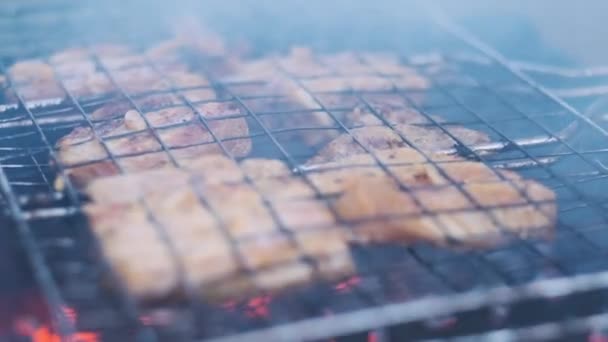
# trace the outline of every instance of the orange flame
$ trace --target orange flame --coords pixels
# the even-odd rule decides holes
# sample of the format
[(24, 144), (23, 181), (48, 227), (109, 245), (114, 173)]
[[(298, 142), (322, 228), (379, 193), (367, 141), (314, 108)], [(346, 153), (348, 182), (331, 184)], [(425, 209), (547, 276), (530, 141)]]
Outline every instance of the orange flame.
[[(25, 318), (16, 323), (19, 332), (27, 336), (30, 336), (33, 342), (99, 342), (100, 340), (98, 333), (88, 332), (77, 332), (70, 336), (66, 340), (54, 332), (49, 325), (39, 325), (32, 321), (26, 318)], [(62, 307), (61, 309), (67, 318), (73, 323), (75, 323), (77, 319), (77, 312), (73, 308), (67, 307)]]
[(89, 332), (80, 332), (76, 333), (69, 337), (67, 341), (62, 341), (60, 336), (52, 332), (48, 326), (42, 326), (34, 331), (31, 337), (34, 342), (99, 342), (100, 340), (98, 334)]

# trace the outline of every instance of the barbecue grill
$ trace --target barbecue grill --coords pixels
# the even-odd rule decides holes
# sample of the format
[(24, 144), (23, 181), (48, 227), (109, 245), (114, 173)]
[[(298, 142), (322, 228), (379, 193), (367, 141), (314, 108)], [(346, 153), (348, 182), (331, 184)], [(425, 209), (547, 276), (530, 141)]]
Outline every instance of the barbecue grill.
[[(0, 223), (4, 230), (16, 232), (48, 310), (48, 322), (40, 321), (36, 327), (45, 326), (45, 341), (66, 340), (148, 341), (171, 340), (250, 341), (298, 340), (371, 341), (435, 340), (448, 337), (462, 339), (550, 340), (601, 337), (608, 324), (608, 261), (606, 257), (607, 232), (608, 138), (601, 97), (606, 89), (593, 85), (608, 75), (605, 69), (573, 69), (510, 60), (449, 18), (438, 6), (412, 6), (406, 20), (390, 11), (398, 4), (388, 1), (379, 13), (367, 15), (369, 8), (339, 2), (333, 14), (314, 1), (306, 4), (232, 3), (205, 8), (192, 2), (182, 6), (235, 44), (247, 40), (253, 56), (286, 50), (292, 44), (307, 44), (321, 51), (375, 49), (397, 52), (403, 63), (431, 81), (431, 89), (413, 90), (393, 89), (377, 93), (399, 96), (457, 143), (440, 153), (476, 160), (496, 169), (512, 169), (551, 188), (558, 195), (559, 215), (554, 238), (550, 242), (516, 238), (509, 245), (485, 251), (461, 251), (416, 244), (409, 246), (354, 246), (352, 250), (358, 273), (339, 282), (323, 282), (278, 294), (262, 293), (249, 299), (213, 304), (194, 298), (150, 304), (139, 303), (122, 287), (101, 254), (80, 207), (88, 200), (72, 185), (65, 168), (57, 160), (55, 143), (74, 127), (84, 125), (94, 129), (89, 114), (101, 105), (118, 100), (127, 101), (142, 113), (136, 98), (118, 86), (116, 94), (85, 99), (71, 94), (59, 79), (68, 98), (52, 98), (32, 102), (17, 94), (16, 103), (0, 96)], [(179, 11), (162, 4), (71, 2), (15, 2), (0, 6), (0, 74), (7, 75), (7, 67), (25, 58), (47, 58), (51, 53), (71, 46), (88, 47), (98, 42), (121, 42), (140, 50), (170, 33)], [(214, 77), (207, 67), (211, 61), (197, 61), (197, 67), (211, 79), (211, 87), (224, 90), (224, 101), (239, 105), (251, 127), (249, 135), (231, 139), (252, 139), (256, 155), (283, 160), (301, 177), (314, 170), (303, 163), (312, 153), (286, 137), (295, 130), (315, 132), (326, 128), (314, 127), (274, 130), (264, 125), (264, 116), (304, 116), (314, 112), (326, 113), (334, 122), (332, 129), (349, 135), (351, 129), (335, 115), (345, 108), (333, 108), (310, 91), (319, 109), (264, 112), (250, 109), (249, 101), (266, 95), (247, 94), (252, 84), (224, 81)], [(451, 124), (480, 130), (493, 138), (491, 143), (467, 145), (449, 131)], [(369, 107), (367, 93), (351, 91), (344, 94)], [(101, 65), (92, 49), (91, 58), (116, 86), (114, 73)], [(277, 72), (300, 84), (305, 80), (277, 67)], [(182, 98), (186, 89), (173, 86), (168, 92)], [(259, 24), (267, 20), (278, 23), (285, 31)], [(352, 18), (352, 22), (335, 21), (337, 14)], [(56, 178), (66, 186), (61, 192), (54, 187)], [(224, 151), (223, 142), (211, 131), (215, 141)], [(164, 152), (172, 154), (154, 132)], [(11, 79), (7, 77), (5, 88), (13, 91)], [(303, 18), (293, 20), (295, 6)], [(199, 121), (208, 128), (210, 123), (200, 115)], [(195, 112), (197, 103), (184, 101)]]

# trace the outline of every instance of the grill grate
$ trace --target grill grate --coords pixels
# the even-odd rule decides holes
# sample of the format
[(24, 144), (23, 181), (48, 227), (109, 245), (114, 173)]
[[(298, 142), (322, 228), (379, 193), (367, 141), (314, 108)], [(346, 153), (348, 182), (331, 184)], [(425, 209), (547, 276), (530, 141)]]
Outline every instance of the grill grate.
[[(603, 261), (608, 240), (605, 192), (608, 188), (606, 161), (608, 131), (530, 79), (501, 56), (440, 18), (437, 22), (475, 49), (474, 59), (456, 55), (441, 55), (440, 63), (449, 73), (432, 73), (431, 69), (437, 62), (403, 58), (403, 63), (432, 81), (433, 88), (423, 91), (396, 88), (382, 92), (317, 93), (305, 87), (304, 79), (277, 66), (275, 71), (296, 82), (319, 106), (313, 110), (289, 109), (271, 112), (256, 111), (250, 105), (250, 100), (275, 99), (281, 95), (248, 96), (246, 89), (256, 83), (225, 82), (214, 77), (210, 71), (204, 72), (222, 98), (191, 102), (184, 92), (208, 87), (179, 88), (149, 60), (145, 62), (171, 85), (168, 91), (131, 94), (120, 87), (112, 71), (105, 68), (92, 48), (88, 49), (92, 60), (118, 91), (110, 97), (83, 99), (74, 96), (59, 78), (67, 99), (55, 106), (32, 107), (19, 95), (17, 108), (6, 108), (0, 115), (0, 187), (7, 203), (7, 213), (12, 219), (35, 267), (36, 275), (54, 312), (57, 330), (66, 338), (76, 329), (102, 330), (106, 339), (136, 335), (142, 341), (170, 338), (219, 338), (249, 330), (250, 335), (234, 335), (247, 340), (270, 340), (296, 336), (305, 339), (319, 339), (401, 323), (415, 323), (439, 316), (542, 300), (544, 304), (574, 293), (605, 290), (607, 262)], [(383, 95), (396, 95), (458, 144), (445, 153), (458, 154), (496, 168), (519, 168), (522, 175), (542, 182), (558, 193), (560, 212), (555, 243), (549, 244), (516, 238), (512, 245), (491, 251), (451, 252), (426, 246), (355, 248), (358, 270), (357, 284), (344, 293), (334, 284), (323, 283), (274, 297), (269, 306), (271, 316), (251, 318), (244, 314), (255, 302), (238, 303), (229, 310), (201, 302), (191, 290), (185, 303), (150, 307), (136, 303), (114, 277), (115, 290), (100, 287), (103, 278), (112, 275), (87, 227), (79, 207), (84, 200), (66, 175), (65, 167), (56, 162), (55, 141), (73, 128), (83, 124), (90, 128), (116, 166), (119, 159), (144, 153), (115, 156), (105, 143), (139, 133), (135, 132), (101, 138), (88, 114), (102, 104), (125, 100), (141, 114), (150, 111), (138, 105), (137, 100), (150, 94), (176, 94), (212, 136), (214, 141), (190, 145), (217, 144), (227, 156), (236, 161), (224, 144), (229, 140), (250, 139), (267, 147), (258, 153), (284, 160), (321, 200), (326, 200), (308, 176), (315, 171), (301, 165), (311, 155), (294, 149), (283, 135), (300, 129), (311, 133), (329, 129), (347, 134), (376, 161), (378, 167), (400, 182), (387, 165), (351, 133), (354, 128), (341, 120), (337, 114), (351, 109), (326, 105), (323, 97), (339, 95), (357, 100), (386, 125), (392, 127), (368, 99)], [(196, 105), (208, 102), (236, 103), (246, 113), (227, 118), (245, 117), (253, 130), (252, 134), (220, 140), (209, 123), (215, 119), (206, 118)], [(333, 122), (331, 127), (310, 127), (274, 130), (266, 126), (262, 117), (274, 115), (306, 115), (324, 112)], [(498, 142), (487, 146), (468, 146), (450, 131), (451, 125), (461, 125), (487, 132)], [(178, 165), (173, 146), (169, 149), (145, 115), (141, 116), (158, 144), (173, 164)], [(78, 309), (79, 319), (75, 327), (60, 309), (68, 304)], [(263, 200), (284, 235), (291, 236), (268, 199)], [(66, 191), (58, 194), (52, 185), (56, 173), (66, 185)], [(483, 207), (454, 181), (458, 190), (479, 210)], [(167, 245), (173, 242), (158, 221), (155, 226)], [(171, 325), (150, 324), (159, 317), (170, 317)], [(242, 260), (236, 241), (226, 233), (235, 254)], [(314, 259), (300, 250), (301, 259), (316, 268)], [(573, 320), (572, 328), (590, 328), (583, 321)], [(550, 306), (538, 306), (534, 310), (548, 316)], [(178, 269), (183, 268), (173, 246), (173, 257)], [(416, 147), (406, 136), (394, 130), (405, 143)], [(542, 324), (541, 315), (524, 324)], [(210, 208), (203, 194), (198, 194), (201, 205)], [(594, 324), (605, 323), (601, 315), (592, 317)], [(374, 75), (390, 81), (390, 77), (374, 70)], [(440, 113), (446, 121), (438, 122), (432, 113)], [(90, 46), (90, 39), (79, 42), (79, 46)], [(428, 328), (428, 337), (436, 336), (436, 330)], [(542, 327), (525, 329), (549, 333)], [(6, 64), (1, 63), (0, 71), (6, 75)], [(148, 209), (148, 215), (153, 222), (155, 213)], [(167, 127), (180, 127), (191, 123), (179, 123)], [(539, 204), (522, 194), (535, 207)], [(500, 324), (513, 324), (514, 317)], [(512, 182), (497, 172), (502, 181)], [(250, 177), (246, 183), (256, 187)], [(428, 163), (436, 163), (426, 154)], [(438, 166), (444, 177), (451, 178)]]

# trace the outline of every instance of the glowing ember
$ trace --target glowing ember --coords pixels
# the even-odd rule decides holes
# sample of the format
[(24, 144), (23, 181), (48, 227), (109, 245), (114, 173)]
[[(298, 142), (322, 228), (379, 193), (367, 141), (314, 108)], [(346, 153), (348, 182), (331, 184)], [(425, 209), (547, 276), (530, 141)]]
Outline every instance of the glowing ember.
[(147, 326), (152, 324), (153, 320), (150, 316), (144, 315), (143, 315), (139, 317), (139, 318), (142, 324)]
[(53, 333), (48, 326), (44, 326), (37, 329), (31, 336), (33, 342), (96, 342), (100, 341), (99, 337), (96, 333), (82, 332), (77, 333), (72, 336), (68, 337), (67, 341), (61, 339), (59, 335)]
[(607, 336), (604, 334), (598, 332), (594, 332), (590, 334), (587, 339), (588, 342), (608, 342), (608, 336)]
[(360, 277), (356, 276), (354, 276), (342, 282), (341, 282), (334, 286), (334, 288), (337, 292), (342, 293), (348, 292), (358, 285), (361, 281)]
[(268, 317), (270, 314), (269, 305), (272, 300), (272, 296), (268, 295), (261, 296), (255, 297), (249, 300), (246, 305), (246, 312), (247, 316), (254, 318), (259, 318)]
[(269, 305), (273, 298), (269, 295), (262, 295), (260, 296), (254, 297), (246, 301), (242, 306), (239, 302), (235, 301), (230, 301), (224, 302), (221, 306), (226, 310), (233, 312), (242, 307), (248, 317), (253, 318), (264, 318), (270, 315)]
[[(97, 342), (101, 340), (98, 334), (91, 332), (79, 332), (74, 334), (66, 339), (62, 339), (58, 334), (54, 333), (50, 326), (45, 324), (37, 324), (38, 321), (29, 317), (25, 317), (16, 321), (15, 326), (15, 331), (24, 336), (29, 336), (33, 342)], [(63, 307), (61, 310), (72, 323), (75, 323), (77, 319), (77, 312), (73, 308), (67, 307)]]

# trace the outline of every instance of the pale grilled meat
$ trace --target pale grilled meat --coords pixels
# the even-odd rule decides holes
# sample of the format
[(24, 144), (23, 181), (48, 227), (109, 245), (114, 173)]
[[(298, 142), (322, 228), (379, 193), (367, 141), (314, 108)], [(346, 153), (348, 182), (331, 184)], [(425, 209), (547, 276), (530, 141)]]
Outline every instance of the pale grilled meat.
[(381, 170), (375, 158), (368, 154), (351, 155), (329, 163), (316, 165), (316, 173), (311, 176), (315, 184), (329, 194), (341, 194), (335, 205), (340, 219), (355, 225), (354, 238), (363, 243), (385, 243), (393, 241), (408, 242), (423, 241), (440, 245), (454, 243), (462, 247), (488, 247), (516, 238), (547, 237), (552, 235), (557, 213), (555, 194), (549, 189), (534, 181), (523, 179), (511, 171), (493, 170), (482, 163), (461, 160), (457, 158), (431, 154), (426, 156), (410, 148), (378, 151), (375, 156), (389, 169), (390, 173)]
[[(92, 129), (86, 126), (75, 128), (71, 133), (59, 140), (57, 147), (58, 162), (67, 169), (68, 175), (77, 186), (82, 186), (94, 178), (117, 174), (121, 168), (127, 172), (135, 172), (164, 166), (172, 162), (169, 155), (148, 127), (140, 113), (135, 110), (129, 110), (120, 117), (94, 123)], [(146, 118), (162, 142), (174, 158), (179, 163), (207, 154), (223, 154), (223, 150), (190, 107), (182, 105), (144, 113)], [(227, 102), (210, 102), (196, 106), (200, 113), (208, 120), (208, 127), (222, 143), (228, 152), (236, 157), (243, 157), (251, 151), (251, 141), (246, 121), (243, 117), (228, 118), (240, 114), (239, 108)], [(120, 113), (114, 110), (126, 109), (119, 105), (106, 112), (97, 112), (101, 116)], [(115, 165), (97, 137), (103, 139), (110, 153), (120, 165)]]
[[(450, 133), (465, 144), (476, 144), (490, 141), (486, 134), (455, 125), (446, 125), (449, 135), (432, 122), (444, 123), (440, 116), (421, 114), (411, 106), (420, 104), (402, 94), (412, 90), (423, 90), (429, 87), (429, 81), (410, 68), (400, 63), (397, 57), (391, 54), (363, 53), (359, 55), (348, 53), (329, 55), (315, 55), (308, 48), (293, 49), (288, 56), (273, 58), (267, 58), (243, 64), (237, 70), (236, 79), (267, 82), (266, 88), (256, 84), (249, 91), (253, 93), (260, 92), (281, 97), (252, 100), (248, 105), (254, 112), (263, 113), (273, 110), (284, 114), (260, 115), (262, 122), (273, 131), (293, 130), (290, 134), (280, 133), (286, 142), (295, 139), (307, 145), (316, 147), (327, 144), (311, 162), (331, 161), (334, 157), (362, 152), (361, 147), (344, 132), (343, 126), (351, 130), (352, 134), (359, 137), (367, 147), (376, 150), (406, 146), (401, 135), (416, 147), (428, 152), (451, 148), (457, 143), (450, 136)], [(393, 131), (387, 124), (395, 126)]]
[[(402, 124), (397, 124), (392, 127), (386, 126), (366, 126), (352, 129), (349, 133), (344, 133), (330, 142), (321, 149), (318, 154), (309, 160), (308, 164), (327, 162), (368, 151), (372, 153), (381, 150), (389, 150), (408, 146), (413, 147), (427, 153), (435, 152), (453, 147), (457, 142), (439, 127), (433, 126), (421, 126)], [(445, 126), (446, 130), (467, 146), (489, 142), (489, 137), (481, 132), (458, 126)]]
[[(85, 190), (94, 202), (86, 207), (92, 227), (110, 264), (132, 293), (141, 299), (157, 299), (183, 291), (175, 265), (169, 261), (169, 248), (155, 230), (155, 224), (166, 231), (184, 269), (186, 283), (199, 291), (202, 297), (214, 300), (246, 296), (259, 291), (278, 291), (295, 286), (308, 284), (317, 279), (334, 280), (354, 273), (354, 265), (348, 250), (348, 244), (405, 243), (423, 242), (465, 248), (486, 248), (518, 238), (551, 236), (556, 214), (555, 194), (542, 185), (522, 178), (510, 171), (495, 171), (480, 163), (465, 161), (452, 157), (436, 156), (434, 165), (418, 152), (408, 148), (378, 151), (378, 158), (391, 170), (392, 176), (384, 172), (368, 154), (353, 155), (317, 166), (316, 170), (305, 176), (327, 200), (318, 198), (315, 191), (302, 177), (292, 174), (282, 162), (276, 160), (250, 159), (237, 164), (223, 156), (206, 156), (191, 160), (179, 170), (172, 167), (94, 180)], [(315, 261), (316, 269), (301, 260), (303, 254)], [(252, 181), (252, 186), (245, 181), (245, 175)], [(136, 253), (140, 248), (144, 261)], [(286, 235), (279, 227), (292, 232)], [(163, 281), (152, 281), (159, 276)]]
[[(21, 97), (25, 102), (47, 99), (61, 99), (65, 97), (65, 93), (61, 87), (60, 83), (56, 79), (55, 74), (51, 66), (39, 60), (26, 60), (17, 63), (8, 69), (8, 74), (12, 81), (13, 88)], [(13, 93), (12, 89), (5, 90), (5, 97), (11, 102), (16, 102), (16, 98), (17, 94)]]
[[(393, 89), (409, 89), (422, 90), (428, 88), (429, 82), (414, 70), (400, 63), (394, 55), (369, 53), (359, 56), (349, 53), (330, 55), (316, 55), (308, 48), (293, 48), (288, 56), (268, 57), (239, 64), (231, 76), (227, 76), (228, 80), (235, 81), (262, 82), (240, 90), (248, 94), (273, 95), (273, 98), (250, 101), (250, 108), (255, 112), (262, 113), (272, 111), (300, 111), (282, 115), (261, 115), (262, 121), (272, 130), (339, 127), (334, 119), (327, 113), (326, 109), (342, 108), (335, 115), (347, 125), (353, 124), (348, 112), (341, 114), (345, 107), (355, 108), (357, 101), (348, 93), (353, 91), (362, 92), (387, 91)], [(298, 131), (290, 135), (312, 146), (324, 143), (340, 134), (338, 130), (324, 129)], [(378, 63), (382, 64), (380, 70), (376, 70), (370, 66)], [(285, 136), (287, 141), (291, 136)]]
[[(300, 198), (287, 201), (277, 199), (265, 204), (257, 189), (243, 182), (244, 173), (236, 164), (222, 156), (207, 156), (194, 161), (183, 169), (167, 168), (139, 173), (98, 179), (86, 189), (93, 202), (85, 208), (93, 230), (100, 242), (105, 256), (131, 293), (142, 300), (162, 298), (184, 292), (183, 284), (178, 277), (176, 265), (170, 256), (170, 249), (160, 238), (153, 225), (160, 225), (166, 232), (184, 270), (184, 279), (189, 287), (198, 290), (201, 297), (211, 300), (244, 297), (260, 291), (276, 292), (295, 286), (308, 284), (316, 280), (336, 280), (354, 273), (354, 267), (346, 241), (342, 235), (343, 228), (337, 226), (327, 208), (313, 198)], [(278, 212), (280, 225), (290, 233), (279, 230), (279, 223), (273, 218), (269, 205)], [(270, 174), (257, 176), (250, 174), (259, 182)], [(304, 261), (304, 257), (314, 260), (314, 266)], [(277, 166), (273, 161), (269, 161), (271, 170)], [(257, 161), (257, 167), (263, 167), (264, 161)], [(147, 259), (140, 260), (137, 250)], [(155, 277), (163, 277), (162, 281), (155, 281)], [(131, 241), (128, 249), (126, 241)]]
[[(219, 58), (220, 54), (226, 53), (221, 42), (211, 41), (201, 38), (178, 38), (162, 42), (142, 53), (138, 53), (123, 45), (95, 45), (91, 49), (75, 48), (61, 51), (49, 57), (47, 61), (39, 60), (19, 61), (9, 68), (8, 73), (12, 80), (14, 88), (26, 103), (55, 99), (63, 100), (70, 94), (76, 98), (101, 97), (118, 93), (122, 90), (132, 96), (142, 93), (154, 91), (170, 91), (173, 87), (179, 88), (207, 86), (208, 82), (199, 76), (195, 77), (187, 72), (192, 70), (193, 65), (188, 62), (214, 57), (210, 68), (217, 74), (225, 73), (231, 70), (234, 57), (223, 55), (224, 58)], [(8, 89), (4, 93), (10, 101), (16, 102), (16, 94)]]
[[(59, 142), (59, 162), (69, 167), (79, 165), (78, 169), (70, 171), (77, 183), (81, 184), (92, 178), (116, 173), (118, 168), (110, 161), (101, 161), (108, 157), (100, 143), (91, 139), (90, 128), (78, 128)], [(142, 132), (127, 138), (113, 139), (107, 143), (113, 155), (121, 156), (120, 161), (123, 168), (129, 172), (161, 166), (169, 162), (165, 153), (159, 152), (160, 146), (150, 132)], [(395, 96), (384, 95), (369, 98), (368, 108), (363, 108), (360, 103), (353, 103), (353, 110), (341, 114), (341, 119), (349, 125), (361, 126), (377, 124), (371, 111), (377, 111), (388, 120), (409, 124), (426, 122), (424, 116), (407, 107), (404, 102)], [(241, 77), (264, 78), (271, 81), (271, 88), (284, 93), (289, 102), (311, 108), (310, 96), (304, 87), (280, 75), (269, 59), (241, 64), (235, 73)], [(160, 75), (150, 68), (141, 66), (136, 60), (129, 62), (133, 55), (112, 56), (116, 69), (115, 76), (117, 83), (121, 83), (123, 72), (125, 76), (123, 88), (136, 93), (142, 91), (169, 91), (171, 87)], [(138, 116), (133, 114), (129, 101), (109, 103), (95, 111), (90, 116), (93, 121), (117, 118), (108, 122), (96, 124), (101, 136), (120, 134), (144, 129), (130, 127)], [(174, 153), (181, 158), (191, 158), (203, 154), (220, 152), (219, 146), (213, 144), (185, 148), (188, 142), (192, 144), (209, 142), (208, 135), (197, 125), (163, 131), (159, 135), (173, 135), (164, 143), (169, 147), (181, 147)], [(354, 56), (346, 54), (322, 56), (328, 65), (334, 64), (351, 70), (357, 77), (347, 82), (343, 91), (350, 87), (365, 90), (380, 90), (377, 80), (382, 77), (362, 72), (366, 67), (364, 62), (354, 60)], [(178, 69), (165, 73), (172, 78), (174, 84), (180, 87), (204, 87), (179, 93), (191, 102), (208, 101), (215, 98), (215, 93), (206, 79), (199, 75)], [(262, 116), (262, 121), (272, 129), (286, 129), (305, 124), (314, 127), (336, 125), (326, 112)], [(140, 109), (147, 111), (158, 106), (184, 106), (183, 101), (173, 92), (134, 97), (133, 100)], [(244, 119), (227, 119), (210, 123), (221, 139), (247, 136), (248, 130)], [(300, 70), (317, 69), (324, 65), (316, 62), (309, 50), (295, 50), (292, 54), (280, 61), (286, 69)], [(309, 130), (297, 136), (312, 146), (338, 135), (339, 130)], [(425, 88), (425, 81), (408, 68), (392, 62), (391, 74), (413, 83), (416, 87)], [(252, 147), (248, 138), (225, 142), (226, 146), (234, 156), (241, 157), (247, 154)], [(256, 100), (249, 108), (255, 111), (272, 111), (277, 103)], [(150, 53), (171, 64), (171, 53), (163, 54), (164, 50), (173, 51), (176, 46), (169, 44)], [(162, 115), (175, 117), (176, 121), (182, 120), (182, 109), (172, 108), (159, 111)], [(345, 104), (340, 101), (349, 101), (344, 95), (337, 95), (334, 100), (338, 106)], [(404, 127), (421, 136), (427, 135), (415, 127)], [(73, 141), (82, 135), (87, 142)], [(91, 161), (100, 161), (94, 165), (80, 165)], [(364, 55), (368, 58), (381, 58), (381, 55)], [(116, 62), (116, 58), (127, 58), (126, 62)], [(330, 79), (329, 83), (334, 84), (336, 79)], [(303, 69), (298, 69), (299, 65), (304, 65)], [(130, 113), (131, 117), (124, 115)]]

